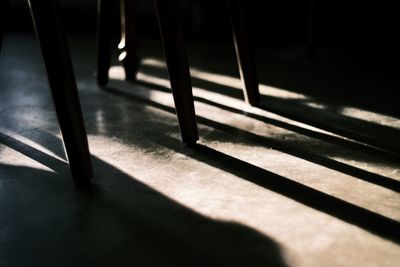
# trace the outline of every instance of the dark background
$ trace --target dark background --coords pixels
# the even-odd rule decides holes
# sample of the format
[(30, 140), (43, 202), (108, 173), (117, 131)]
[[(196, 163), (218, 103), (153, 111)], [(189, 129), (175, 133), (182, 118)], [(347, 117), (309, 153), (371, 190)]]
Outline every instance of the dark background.
[[(346, 1), (342, 0), (336, 1), (331, 0), (321, 1), (315, 0), (315, 23), (318, 41), (322, 43), (336, 43), (367, 47), (372, 50), (384, 48), (386, 54), (388, 48), (397, 54), (399, 17), (395, 1)], [(261, 1), (243, 1), (249, 30), (254, 41), (270, 44), (286, 44), (303, 43), (307, 41), (308, 25), (310, 17), (310, 6), (311, 0), (305, 0), (291, 1), (287, 0), (273, 1), (265, 0)], [(221, 41), (230, 41), (230, 29), (226, 1), (206, 0), (193, 0), (191, 1), (182, 1), (182, 8), (184, 15), (184, 22), (187, 38), (194, 40), (210, 38)], [(97, 0), (61, 0), (61, 5), (66, 29), (70, 32), (95, 32)], [(138, 1), (138, 25), (140, 34), (149, 37), (158, 37), (157, 23), (152, 1)], [(24, 30), (32, 28), (26, 0), (12, 0), (11, 21), (8, 26), (12, 29)]]
[[(273, 1), (263, 0), (261, 1), (243, 1), (243, 9), (245, 13), (248, 31), (255, 48), (259, 72), (268, 73), (267, 80), (262, 82), (285, 88), (299, 88), (307, 93), (328, 101), (343, 103), (345, 97), (352, 99), (350, 104), (400, 117), (400, 109), (397, 103), (399, 87), (397, 86), (399, 78), (400, 43), (398, 39), (400, 20), (396, 1), (356, 1), (332, 0), (320, 1), (305, 0), (291, 1), (287, 0)], [(187, 1), (181, 0), (185, 38), (192, 43), (223, 43), (232, 44), (230, 21), (226, 1), (208, 0), (197, 0)], [(96, 34), (97, 0), (60, 0), (65, 31), (70, 34)], [(137, 0), (137, 25), (139, 38), (160, 39), (153, 1)], [(311, 31), (315, 46), (317, 64), (311, 65), (304, 63), (296, 65), (287, 57), (287, 53), (275, 58), (281, 68), (282, 77), (273, 75), (274, 71), (279, 72), (270, 57), (263, 57), (262, 53), (266, 52), (274, 55), (276, 48), (292, 47), (288, 51), (297, 51), (306, 58), (307, 47), (310, 42)], [(12, 7), (9, 16), (8, 31), (33, 31), (28, 5), (25, 0), (11, 0)], [(119, 38), (119, 21), (115, 15), (115, 35), (115, 39)], [(309, 78), (304, 76), (305, 66), (311, 67)], [(118, 1), (115, 1), (115, 14), (119, 12)], [(345, 73), (344, 78), (335, 77), (338, 72)], [(377, 76), (373, 85), (370, 81), (372, 76)], [(322, 68), (327, 75), (323, 77), (320, 74)], [(298, 78), (307, 82), (294, 80), (297, 74)], [(310, 18), (315, 22), (310, 26)], [(321, 83), (317, 79), (325, 79)], [(338, 63), (334, 67), (335, 59)]]

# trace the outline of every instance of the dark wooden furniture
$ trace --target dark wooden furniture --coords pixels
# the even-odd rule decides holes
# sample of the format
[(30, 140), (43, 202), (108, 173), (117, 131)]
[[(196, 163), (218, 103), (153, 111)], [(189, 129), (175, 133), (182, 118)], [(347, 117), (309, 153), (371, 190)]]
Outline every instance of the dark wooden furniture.
[[(180, 21), (178, 1), (174, 0), (163, 1), (153, 0), (156, 8), (169, 76), (177, 115), (183, 142), (190, 144), (195, 143), (198, 139), (198, 134), (190, 76), (185, 44), (183, 39)], [(110, 67), (110, 62), (112, 38), (112, 1), (104, 0), (99, 0), (98, 21), (98, 54), (97, 77), (98, 84), (102, 86), (106, 85), (108, 81), (108, 71)], [(136, 74), (138, 63), (138, 58), (136, 55), (136, 42), (134, 18), (135, 14), (135, 5), (134, 1), (120, 1), (124, 11), (122, 27), (124, 40), (121, 42), (126, 53), (123, 63), (127, 74), (127, 78), (133, 80)]]
[(259, 92), (257, 71), (254, 57), (252, 47), (249, 42), (249, 39), (246, 33), (246, 30), (244, 18), (244, 8), (242, 5), (242, 0), (227, 0), (229, 8), (231, 19), (231, 23), (236, 54), (239, 70), (243, 85), (244, 97), (246, 102), (253, 106), (258, 106), (260, 100), (260, 96)]
[[(87, 138), (85, 129), (74, 75), (66, 39), (62, 30), (59, 15), (59, 5), (57, 0), (28, 0), (36, 32), (40, 45), (47, 73), (51, 91), (67, 154), (73, 178), (76, 183), (80, 185), (87, 184), (93, 175), (93, 172)], [(5, 26), (5, 15), (9, 6), (9, 0), (1, 0), (1, 25), (0, 40), (2, 40)]]
[[(179, 0), (154, 0), (169, 76), (177, 114), (182, 136), (182, 140), (187, 143), (194, 143), (198, 140), (198, 136), (190, 77), (189, 67), (184, 39), (182, 33), (182, 27), (180, 19), (180, 14)], [(259, 102), (260, 96), (258, 88), (258, 81), (252, 48), (246, 35), (243, 12), (242, 11), (241, 0), (227, 0), (227, 4), (230, 11), (233, 36), (240, 73), (243, 83), (244, 97), (246, 101), (253, 106), (257, 106)], [(122, 40), (119, 47), (125, 54), (122, 62), (125, 70), (127, 80), (134, 80), (137, 71), (139, 60), (136, 53), (137, 43), (135, 23), (135, 0), (120, 0), (121, 7), (122, 35)], [(97, 78), (98, 84), (102, 86), (106, 85), (108, 81), (108, 71), (110, 67), (110, 58), (112, 46), (111, 42), (112, 32), (112, 13), (113, 5), (112, 1), (103, 0), (99, 0), (98, 43), (98, 55)]]

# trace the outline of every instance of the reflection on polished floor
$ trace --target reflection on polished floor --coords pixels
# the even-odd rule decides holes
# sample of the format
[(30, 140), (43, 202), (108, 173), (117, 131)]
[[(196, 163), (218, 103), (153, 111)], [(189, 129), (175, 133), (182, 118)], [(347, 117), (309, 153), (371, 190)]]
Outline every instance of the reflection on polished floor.
[[(94, 187), (87, 190), (78, 190), (72, 183), (39, 50), (33, 36), (25, 34), (8, 34), (5, 38), (0, 61), (0, 266), (296, 266), (400, 266), (400, 113), (388, 87), (399, 85), (399, 81), (387, 77), (385, 85), (362, 69), (357, 73), (341, 68), (340, 63), (320, 66), (302, 59), (298, 50), (286, 50), (280, 53), (258, 51), (258, 61), (269, 62), (260, 66), (262, 102), (259, 108), (249, 107), (243, 101), (231, 47), (194, 45), (189, 47), (196, 108), (201, 139), (197, 146), (189, 148), (181, 143), (164, 63), (158, 42), (150, 42), (140, 49), (143, 57), (137, 83), (125, 83), (122, 68), (116, 65), (110, 70), (111, 84), (103, 91), (95, 84), (95, 38), (84, 36), (73, 38), (70, 43), (95, 172)], [(386, 96), (376, 94), (385, 88)], [(371, 90), (374, 85), (382, 89)]]

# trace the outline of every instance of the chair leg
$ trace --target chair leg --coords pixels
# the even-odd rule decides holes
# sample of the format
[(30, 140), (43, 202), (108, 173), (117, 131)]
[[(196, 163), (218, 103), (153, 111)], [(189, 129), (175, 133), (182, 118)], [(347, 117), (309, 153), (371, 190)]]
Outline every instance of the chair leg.
[(260, 98), (260, 95), (258, 85), (258, 80), (256, 68), (252, 47), (246, 33), (245, 23), (244, 19), (243, 8), (241, 5), (241, 0), (228, 0), (229, 9), (230, 13), (233, 36), (239, 70), (243, 86), (244, 96), (246, 102), (253, 106), (258, 106)]
[(179, 16), (179, 0), (173, 0), (168, 1), (162, 0), (154, 0), (155, 4), (164, 51), (173, 95), (175, 104), (176, 111), (180, 127), (183, 142), (190, 144), (194, 144), (198, 139), (198, 133), (194, 105), (190, 75), (186, 49)]
[(59, 8), (57, 0), (29, 0), (31, 12), (44, 60), (55, 107), (71, 169), (73, 179), (78, 184), (87, 184), (93, 173), (85, 128), (82, 116), (76, 84), (66, 39), (61, 29), (61, 24), (59, 18)]
[(9, 6), (9, 0), (1, 0), (0, 3), (0, 53), (2, 46), (3, 38), (6, 26), (6, 22)]
[(121, 40), (118, 47), (122, 52), (120, 56), (126, 75), (126, 79), (130, 81), (135, 81), (139, 65), (139, 58), (137, 55), (137, 48), (136, 15), (136, 0), (120, 0), (121, 10)]
[(111, 65), (112, 34), (113, 25), (112, 21), (113, 15), (113, 1), (109, 0), (98, 0), (98, 20), (97, 53), (97, 81), (98, 85), (103, 86), (107, 84), (109, 80), (108, 72)]

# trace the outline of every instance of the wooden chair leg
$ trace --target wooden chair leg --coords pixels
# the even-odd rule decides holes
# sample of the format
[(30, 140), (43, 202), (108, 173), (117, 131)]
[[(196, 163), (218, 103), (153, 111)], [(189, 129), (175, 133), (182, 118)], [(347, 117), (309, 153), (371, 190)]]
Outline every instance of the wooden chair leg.
[(98, 0), (98, 25), (97, 48), (97, 81), (98, 85), (103, 86), (107, 84), (109, 80), (108, 72), (111, 65), (112, 34), (113, 26), (113, 1), (109, 0)]
[(1, 51), (3, 39), (4, 34), (6, 25), (6, 21), (9, 8), (9, 0), (1, 0), (0, 3), (0, 53)]
[(136, 28), (137, 30), (136, 22), (137, 24), (136, 15), (136, 0), (120, 0), (121, 12), (121, 40), (118, 46), (118, 48), (122, 51), (120, 55), (120, 60), (122, 61), (123, 65), (126, 75), (126, 79), (130, 81), (135, 81), (139, 65), (139, 58), (137, 55), (137, 35)]
[(93, 173), (85, 128), (82, 116), (76, 84), (66, 39), (61, 29), (61, 24), (59, 18), (59, 8), (57, 0), (29, 0), (31, 12), (44, 60), (57, 115), (69, 161), (72, 174), (74, 181), (79, 184), (87, 184)]
[(260, 98), (259, 90), (258, 85), (258, 80), (256, 68), (252, 47), (246, 33), (245, 23), (244, 19), (243, 8), (241, 5), (241, 0), (228, 0), (228, 4), (230, 12), (232, 30), (238, 65), (241, 78), (243, 86), (244, 96), (246, 102), (253, 106), (258, 106)]
[(181, 131), (182, 140), (186, 143), (191, 144), (195, 143), (198, 139), (198, 133), (194, 105), (187, 53), (182, 33), (182, 29), (179, 14), (179, 0), (154, 0), (155, 4), (164, 51), (173, 95), (178, 119)]

